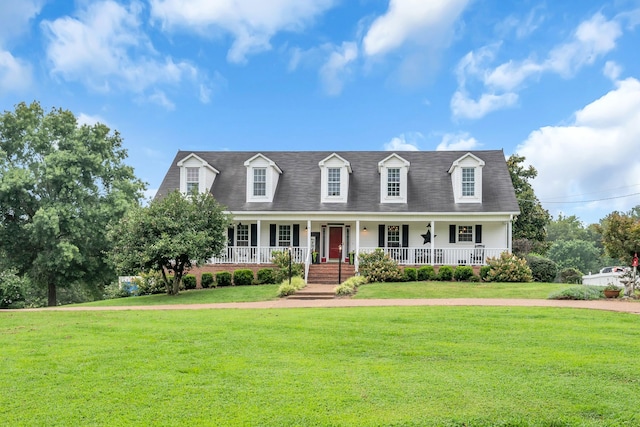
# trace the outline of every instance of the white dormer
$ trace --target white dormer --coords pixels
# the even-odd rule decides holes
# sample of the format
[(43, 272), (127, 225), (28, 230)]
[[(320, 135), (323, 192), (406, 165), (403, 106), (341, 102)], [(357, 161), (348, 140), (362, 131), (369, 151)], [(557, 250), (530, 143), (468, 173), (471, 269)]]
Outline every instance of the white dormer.
[(216, 177), (220, 172), (194, 153), (191, 153), (176, 164), (180, 169), (180, 191), (183, 193), (189, 193), (195, 189), (200, 193), (209, 192)]
[(246, 191), (246, 202), (272, 202), (282, 170), (277, 165), (277, 164), (262, 154), (259, 153), (244, 162), (244, 166), (247, 168)]
[(485, 162), (471, 153), (467, 153), (455, 161), (453, 163), (448, 172), (451, 176), (454, 195), (455, 203), (482, 203), (482, 172)]
[(349, 162), (337, 154), (335, 152), (318, 163), (321, 170), (321, 203), (347, 203), (348, 199), (349, 179), (349, 174), (353, 173)]
[(395, 153), (393, 153), (378, 163), (378, 170), (380, 174), (380, 203), (407, 203), (407, 180), (410, 163)]

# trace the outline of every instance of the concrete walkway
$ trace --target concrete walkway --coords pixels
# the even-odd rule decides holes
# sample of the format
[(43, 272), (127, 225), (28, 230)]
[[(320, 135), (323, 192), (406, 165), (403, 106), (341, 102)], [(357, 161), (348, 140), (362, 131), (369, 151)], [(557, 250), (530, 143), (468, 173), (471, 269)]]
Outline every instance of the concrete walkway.
[(191, 310), (214, 309), (274, 309), (307, 308), (362, 307), (405, 306), (500, 306), (523, 307), (549, 307), (591, 309), (640, 314), (640, 302), (635, 301), (613, 300), (580, 301), (566, 300), (512, 299), (478, 299), (466, 298), (444, 299), (364, 299), (336, 298), (327, 300), (299, 300), (281, 299), (269, 301), (237, 303), (191, 304), (140, 306), (81, 307), (59, 307), (13, 310), (0, 310), (1, 311), (101, 311), (144, 310)]

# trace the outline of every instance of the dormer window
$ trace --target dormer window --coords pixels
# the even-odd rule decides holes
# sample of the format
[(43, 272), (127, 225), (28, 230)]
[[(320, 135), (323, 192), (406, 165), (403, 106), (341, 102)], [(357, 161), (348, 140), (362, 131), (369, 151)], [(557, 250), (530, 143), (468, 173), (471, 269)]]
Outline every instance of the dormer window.
[(176, 164), (180, 169), (180, 192), (187, 193), (197, 192), (201, 193), (210, 191), (215, 179), (220, 172), (194, 153), (191, 153)]
[(399, 155), (394, 153), (378, 163), (378, 170), (380, 174), (380, 203), (407, 203), (407, 188), (408, 172), (410, 163)]
[(400, 168), (389, 168), (387, 171), (387, 197), (400, 197)]
[(199, 192), (199, 180), (200, 168), (196, 167), (186, 167), (186, 193)]
[(246, 191), (246, 198), (247, 202), (272, 202), (282, 170), (271, 160), (262, 154), (259, 153), (244, 162), (244, 165), (247, 169), (246, 180), (247, 178)]
[(321, 203), (347, 203), (348, 199), (349, 183), (349, 176), (352, 172), (351, 166), (349, 162), (337, 154), (335, 152), (318, 163), (321, 170)]
[(259, 197), (260, 196), (266, 196), (266, 168), (253, 168), (253, 196)]
[(468, 153), (454, 161), (448, 172), (451, 176), (455, 203), (482, 203), (482, 169), (486, 163), (472, 153)]
[(338, 168), (328, 168), (328, 197), (335, 197), (333, 196), (340, 197), (340, 181), (341, 170)]
[(464, 167), (462, 170), (462, 197), (471, 197), (475, 196), (475, 168)]

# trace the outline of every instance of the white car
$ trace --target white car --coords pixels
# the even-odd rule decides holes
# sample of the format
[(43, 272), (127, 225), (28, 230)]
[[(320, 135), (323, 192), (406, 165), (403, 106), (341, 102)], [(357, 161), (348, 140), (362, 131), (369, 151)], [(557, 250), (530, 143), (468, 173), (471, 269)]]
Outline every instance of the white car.
[(610, 267), (605, 267), (600, 270), (600, 273), (623, 273), (627, 270), (626, 269), (625, 267), (617, 266), (612, 266)]

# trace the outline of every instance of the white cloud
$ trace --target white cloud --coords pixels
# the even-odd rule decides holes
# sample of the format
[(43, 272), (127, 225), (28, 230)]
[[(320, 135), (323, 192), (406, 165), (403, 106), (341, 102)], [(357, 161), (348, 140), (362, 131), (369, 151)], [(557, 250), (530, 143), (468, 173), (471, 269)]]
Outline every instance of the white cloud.
[(383, 55), (408, 43), (421, 45), (442, 42), (444, 36), (448, 36), (454, 23), (468, 4), (470, 0), (390, 0), (388, 11), (373, 22), (363, 40), (363, 47), (365, 54), (370, 56)]
[(445, 134), (436, 148), (436, 151), (451, 151), (470, 150), (477, 149), (480, 145), (478, 141), (473, 137), (472, 137), (467, 133), (466, 132), (462, 133)]
[[(640, 152), (640, 80), (629, 78), (618, 83), (615, 89), (576, 112), (574, 122), (566, 126), (548, 126), (535, 131), (517, 148), (517, 152), (538, 170), (538, 176), (533, 182), (536, 194), (546, 208), (554, 214), (569, 207), (585, 222), (596, 222), (613, 210), (626, 211), (638, 204), (638, 198), (621, 197), (639, 191), (640, 162), (635, 161), (634, 153)], [(583, 202), (576, 204), (545, 204), (545, 201)]]
[(500, 95), (485, 93), (477, 100), (471, 99), (464, 91), (458, 90), (453, 96), (451, 100), (451, 109), (454, 117), (460, 117), (472, 119), (478, 119), (493, 111), (509, 107), (517, 103), (518, 99), (518, 95), (514, 93), (504, 93)]
[(0, 46), (2, 46), (4, 41), (26, 32), (29, 27), (28, 22), (39, 13), (44, 3), (44, 0), (22, 0), (18, 1), (4, 1), (0, 2)]
[(614, 82), (618, 80), (622, 72), (622, 67), (615, 62), (613, 61), (607, 61), (603, 69), (603, 74), (608, 78)]
[[(477, 119), (492, 111), (513, 106), (518, 97), (515, 91), (521, 88), (527, 80), (538, 77), (546, 72), (556, 73), (568, 79), (583, 67), (589, 65), (615, 48), (617, 39), (622, 35), (620, 24), (616, 19), (608, 20), (601, 14), (597, 13), (577, 27), (569, 41), (553, 47), (545, 59), (540, 61), (532, 55), (520, 61), (510, 60), (492, 68), (488, 65), (495, 57), (499, 45), (495, 44), (483, 47), (475, 52), (470, 52), (461, 59), (456, 69), (458, 80), (458, 88), (451, 101), (452, 112), (455, 117), (472, 118)], [(473, 79), (480, 82), (484, 89), (477, 101), (469, 98), (467, 84)]]
[(150, 95), (149, 94), (148, 100), (151, 102), (161, 106), (168, 110), (175, 110), (175, 103), (171, 102), (163, 91), (157, 90)]
[[(134, 1), (127, 7), (110, 0), (90, 4), (85, 9), (78, 11), (77, 17), (62, 17), (52, 21), (43, 21), (41, 25), (48, 40), (47, 57), (52, 67), (52, 73), (70, 81), (79, 81), (94, 90), (106, 92), (114, 90), (123, 90), (141, 94), (160, 85), (178, 85), (185, 80), (195, 81), (199, 80), (199, 72), (195, 67), (184, 61), (175, 62), (171, 57), (159, 58), (149, 39), (141, 29), (140, 16), (143, 5)], [(166, 101), (165, 106), (172, 104)]]
[(97, 115), (89, 115), (84, 113), (80, 113), (77, 117), (78, 125), (82, 126), (83, 125), (87, 125), (91, 126), (96, 124), (99, 123), (105, 124), (105, 125), (109, 126), (106, 121), (101, 117)]
[(0, 50), (0, 94), (15, 91), (23, 90), (29, 87), (32, 81), (32, 76), (31, 65), (24, 61), (18, 58), (15, 58), (10, 52)]
[(324, 88), (329, 95), (337, 95), (342, 92), (344, 81), (351, 73), (350, 65), (358, 58), (358, 48), (356, 44), (352, 42), (343, 42), (341, 46), (336, 48), (331, 52), (327, 61), (321, 68), (319, 72)]
[(179, 28), (200, 33), (209, 37), (213, 34), (231, 34), (234, 40), (227, 56), (228, 60), (235, 63), (245, 63), (248, 55), (271, 49), (270, 39), (279, 31), (301, 31), (315, 18), (333, 6), (336, 0), (233, 0), (221, 1), (199, 0), (151, 0), (151, 15), (167, 29)]
[(423, 135), (418, 132), (414, 132), (416, 133), (402, 134), (397, 137), (393, 137), (390, 141), (384, 144), (384, 151), (419, 151), (418, 141), (423, 139)]

